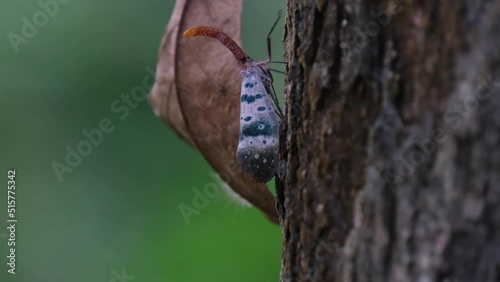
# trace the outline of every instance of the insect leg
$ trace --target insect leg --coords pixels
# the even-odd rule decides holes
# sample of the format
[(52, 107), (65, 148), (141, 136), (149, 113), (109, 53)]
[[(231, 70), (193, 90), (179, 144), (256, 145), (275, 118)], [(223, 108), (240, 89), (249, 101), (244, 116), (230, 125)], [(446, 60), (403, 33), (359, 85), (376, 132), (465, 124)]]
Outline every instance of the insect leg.
[(287, 66), (288, 62), (282, 61), (271, 61), (270, 63), (271, 63), (286, 64)]
[(283, 72), (283, 71), (271, 68), (267, 68), (271, 71), (273, 71), (281, 74), (286, 75), (286, 72)]
[(273, 84), (271, 84), (272, 92), (271, 90), (269, 95), (270, 95), (275, 105), (277, 111), (276, 112), (277, 114), (280, 118), (282, 120), (284, 119), (284, 115), (281, 108), (280, 108), (278, 99), (274, 88)]
[(282, 15), (282, 10), (279, 10), (278, 12), (278, 16), (271, 28), (267, 36), (267, 44), (268, 58), (267, 63), (269, 63), (272, 61), (271, 48), (271, 35), (275, 28)]

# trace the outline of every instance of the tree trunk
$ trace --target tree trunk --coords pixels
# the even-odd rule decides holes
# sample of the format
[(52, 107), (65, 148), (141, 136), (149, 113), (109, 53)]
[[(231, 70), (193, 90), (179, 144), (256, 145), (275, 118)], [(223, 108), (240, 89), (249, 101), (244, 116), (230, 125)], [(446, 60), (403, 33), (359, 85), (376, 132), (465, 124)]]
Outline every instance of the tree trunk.
[(500, 0), (411, 1), (407, 0), (393, 1), (287, 0), (286, 44), (289, 75), (285, 91), (286, 120), (281, 131), (281, 165), (277, 179), (278, 209), (284, 234), (281, 281), (447, 281), (451, 282), (500, 281), (500, 132)]

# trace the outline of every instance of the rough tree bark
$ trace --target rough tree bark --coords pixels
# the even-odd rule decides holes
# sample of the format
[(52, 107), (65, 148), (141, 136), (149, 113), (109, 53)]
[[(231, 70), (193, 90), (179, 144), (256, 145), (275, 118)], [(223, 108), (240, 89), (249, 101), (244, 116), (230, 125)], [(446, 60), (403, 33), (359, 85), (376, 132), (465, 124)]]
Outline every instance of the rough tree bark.
[(281, 281), (482, 281), (500, 281), (500, 132), (500, 0), (408, 1), (287, 0), (286, 44), (289, 75), (285, 92), (287, 119), (282, 129), (281, 167), (277, 177), (278, 209), (284, 234)]

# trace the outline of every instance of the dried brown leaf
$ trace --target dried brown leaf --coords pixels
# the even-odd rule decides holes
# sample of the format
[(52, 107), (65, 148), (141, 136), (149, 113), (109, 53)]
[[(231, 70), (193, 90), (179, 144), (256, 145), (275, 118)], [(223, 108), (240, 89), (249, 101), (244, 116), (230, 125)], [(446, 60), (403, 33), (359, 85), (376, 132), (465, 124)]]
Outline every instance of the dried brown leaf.
[(223, 30), (240, 44), (240, 25), (242, 0), (215, 0), (211, 1), (195, 0), (178, 0), (175, 7), (161, 44), (155, 84), (150, 95), (149, 100), (155, 112), (182, 138), (200, 151), (213, 168), (236, 193), (261, 210), (274, 222), (278, 222), (274, 202), (274, 198), (267, 188), (265, 184), (255, 183), (243, 173), (236, 160), (236, 150), (238, 141), (240, 96), (241, 81), (236, 61), (230, 52), (216, 40), (205, 38), (182, 38), (182, 32), (193, 26), (212, 26)]

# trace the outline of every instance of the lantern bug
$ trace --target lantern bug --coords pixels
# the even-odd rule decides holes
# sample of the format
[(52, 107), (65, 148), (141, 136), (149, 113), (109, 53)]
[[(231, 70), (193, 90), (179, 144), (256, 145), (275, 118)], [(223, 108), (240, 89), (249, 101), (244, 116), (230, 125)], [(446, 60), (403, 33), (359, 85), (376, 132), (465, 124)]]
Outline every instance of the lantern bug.
[(238, 162), (245, 173), (257, 182), (263, 183), (272, 179), (277, 168), (278, 160), (279, 130), (280, 120), (283, 116), (273, 85), (273, 78), (267, 65), (271, 62), (271, 45), (270, 36), (281, 16), (280, 13), (267, 36), (268, 60), (255, 62), (225, 33), (218, 29), (204, 26), (194, 27), (184, 31), (183, 37), (190, 37), (201, 36), (214, 38), (220, 41), (226, 48), (230, 50), (236, 59), (240, 68), (240, 75), (242, 81), (240, 107), (240, 125), (239, 140), (236, 154)]

